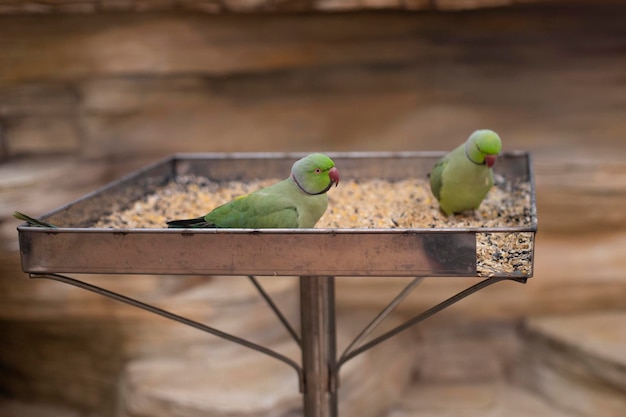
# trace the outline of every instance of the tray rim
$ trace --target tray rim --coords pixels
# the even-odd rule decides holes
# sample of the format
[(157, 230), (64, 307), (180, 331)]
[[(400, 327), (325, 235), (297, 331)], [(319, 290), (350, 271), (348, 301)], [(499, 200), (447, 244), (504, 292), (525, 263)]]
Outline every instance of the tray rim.
[[(370, 233), (374, 234), (435, 233), (516, 233), (529, 232), (535, 234), (538, 229), (535, 180), (531, 152), (522, 150), (512, 150), (501, 153), (500, 156), (513, 157), (525, 157), (528, 161), (527, 167), (531, 191), (530, 196), (531, 224), (527, 226), (470, 227), (428, 228), (423, 227), (417, 228), (303, 228), (299, 229), (273, 228), (256, 229), (230, 228), (196, 229), (138, 228), (59, 227), (54, 229), (47, 229), (23, 223), (17, 226), (17, 231), (42, 231), (49, 233), (132, 233), (145, 232), (149, 233), (198, 234), (242, 234), (257, 233), (280, 234), (301, 234), (305, 233), (324, 234), (355, 234)], [(92, 198), (124, 182), (140, 176), (144, 173), (163, 165), (173, 164), (181, 160), (213, 160), (270, 159), (290, 159), (297, 160), (311, 152), (211, 152), (189, 153), (183, 152), (170, 155), (124, 175), (86, 194), (43, 214), (39, 218), (44, 220), (55, 214), (68, 209), (75, 204)], [(435, 158), (445, 156), (446, 151), (353, 151), (349, 152), (325, 152), (330, 158), (359, 159), (384, 158), (388, 159), (401, 158)]]

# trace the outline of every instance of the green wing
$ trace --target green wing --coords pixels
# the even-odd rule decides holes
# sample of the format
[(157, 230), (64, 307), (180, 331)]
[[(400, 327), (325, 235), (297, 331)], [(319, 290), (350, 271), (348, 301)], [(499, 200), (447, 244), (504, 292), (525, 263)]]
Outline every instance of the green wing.
[(204, 217), (205, 221), (218, 227), (231, 228), (298, 228), (298, 215), (297, 208), (290, 199), (278, 197), (275, 194), (261, 191), (242, 196), (230, 202), (218, 207)]
[(437, 162), (433, 168), (430, 174), (430, 184), (431, 190), (433, 194), (438, 201), (440, 199), (441, 191), (443, 184), (443, 174), (445, 169), (448, 164), (448, 161), (446, 157), (444, 157)]

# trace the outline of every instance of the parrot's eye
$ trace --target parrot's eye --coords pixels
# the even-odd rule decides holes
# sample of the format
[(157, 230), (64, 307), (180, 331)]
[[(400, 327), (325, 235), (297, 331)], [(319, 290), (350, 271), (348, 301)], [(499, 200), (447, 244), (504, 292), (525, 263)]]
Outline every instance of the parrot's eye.
[(321, 173), (321, 169), (319, 168), (317, 168), (313, 171), (317, 174)]

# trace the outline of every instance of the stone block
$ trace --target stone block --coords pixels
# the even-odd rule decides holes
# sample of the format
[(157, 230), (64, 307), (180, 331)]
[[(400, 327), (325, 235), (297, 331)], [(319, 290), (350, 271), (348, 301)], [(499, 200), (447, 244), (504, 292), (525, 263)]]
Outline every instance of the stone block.
[(0, 86), (0, 116), (6, 119), (14, 117), (37, 116), (64, 116), (75, 115), (78, 109), (79, 101), (77, 91), (68, 84), (51, 82), (47, 83), (33, 82), (35, 83), (22, 83)]
[(38, 14), (49, 13), (54, 10), (53, 5), (39, 2), (26, 1), (22, 3), (21, 12), (27, 13)]
[(7, 417), (20, 417), (24, 416), (33, 417), (83, 417), (82, 413), (78, 410), (73, 409), (66, 407), (61, 407), (54, 405), (6, 399), (2, 399), (0, 402), (0, 415)]
[(519, 341), (514, 327), (508, 322), (491, 322), (487, 320), (473, 323), (461, 320), (455, 322), (451, 320), (435, 319), (435, 321), (421, 323), (416, 330), (420, 335), (421, 355), (419, 365), (416, 372), (421, 383), (428, 384), (456, 384), (474, 381), (494, 381), (503, 380), (507, 373), (509, 365), (519, 352)]
[(181, 0), (179, 4), (182, 9), (186, 10), (202, 12), (209, 13), (213, 14), (223, 12), (224, 8), (220, 1), (194, 0)]
[(180, 2), (175, 0), (134, 0), (134, 4), (135, 10), (140, 12), (149, 11), (163, 11), (170, 10), (174, 8), (179, 6)]
[(404, 398), (384, 416), (389, 417), (527, 417), (531, 416), (552, 417), (569, 417), (570, 414), (515, 386), (510, 386), (503, 382), (477, 382), (479, 383), (455, 384), (415, 384)]
[(0, 349), (0, 360), (4, 374), (12, 377), (0, 379), (0, 388), (5, 395), (11, 398), (43, 402), (85, 410), (97, 410), (104, 415), (111, 413), (118, 375), (123, 364), (123, 360), (119, 336), (113, 324), (86, 320), (72, 323), (49, 320), (45, 322), (3, 322), (1, 329), (5, 341)]
[(322, 11), (338, 11), (353, 10), (359, 7), (359, 0), (316, 0), (315, 5), (315, 9)]
[(0, 3), (0, 15), (14, 15), (22, 12), (23, 10), (22, 4), (18, 3)]
[(135, 4), (135, 0), (100, 0), (98, 3), (98, 11), (110, 11), (114, 12), (129, 11), (134, 9)]
[(78, 13), (83, 14), (92, 13), (96, 12), (96, 6), (95, 2), (89, 1), (83, 2), (72, 2), (68, 3), (60, 4), (56, 6), (55, 11), (61, 13)]
[(626, 414), (626, 333), (626, 313), (618, 311), (603, 312), (566, 316), (552, 316), (531, 318), (527, 321), (523, 334), (525, 345), (520, 356), (515, 377), (524, 386), (564, 409), (582, 416), (618, 417)]
[(265, 0), (223, 0), (223, 5), (225, 9), (230, 11), (237, 12), (249, 12), (261, 9), (268, 4)]
[[(175, 415), (184, 415), (188, 417), (219, 416), (237, 417), (262, 415), (270, 417), (289, 416), (299, 413), (302, 406), (302, 399), (298, 389), (297, 373), (288, 366), (262, 354), (236, 346), (231, 349), (237, 354), (223, 358), (219, 353), (207, 350), (192, 357), (168, 356), (132, 361), (126, 368), (121, 389), (123, 417), (157, 417)], [(412, 338), (408, 332), (350, 360), (342, 370), (340, 394), (340, 415), (366, 417), (377, 416), (399, 398), (410, 379), (415, 352), (411, 350)], [(348, 334), (353, 334), (363, 322), (363, 313), (353, 313), (338, 315), (339, 345), (346, 346)], [(299, 351), (292, 341), (287, 340), (276, 342), (269, 347), (299, 361)]]
[(28, 154), (33, 155), (55, 154), (72, 153), (76, 154), (80, 151), (81, 143), (81, 139), (79, 129), (76, 120), (65, 117), (52, 117), (32, 117), (20, 118), (11, 120), (11, 124), (6, 128), (6, 146), (10, 155), (21, 155)]
[(402, 0), (360, 0), (360, 7), (367, 9), (395, 9), (399, 8), (403, 6)]
[(433, 0), (404, 0), (403, 2), (405, 7), (410, 10), (426, 10), (432, 8), (433, 4)]
[(435, 8), (442, 10), (461, 10), (481, 8), (511, 6), (514, 2), (514, 0), (435, 0)]

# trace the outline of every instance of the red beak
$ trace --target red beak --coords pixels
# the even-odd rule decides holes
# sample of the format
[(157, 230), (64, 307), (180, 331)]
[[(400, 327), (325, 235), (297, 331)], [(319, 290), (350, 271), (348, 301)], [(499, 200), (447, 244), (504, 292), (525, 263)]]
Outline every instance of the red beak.
[(497, 155), (486, 155), (485, 158), (485, 164), (490, 168), (492, 168), (494, 165), (496, 161), (497, 157)]
[(338, 169), (335, 167), (334, 167), (329, 170), (329, 176), (332, 182), (337, 186), (339, 182), (339, 176)]

